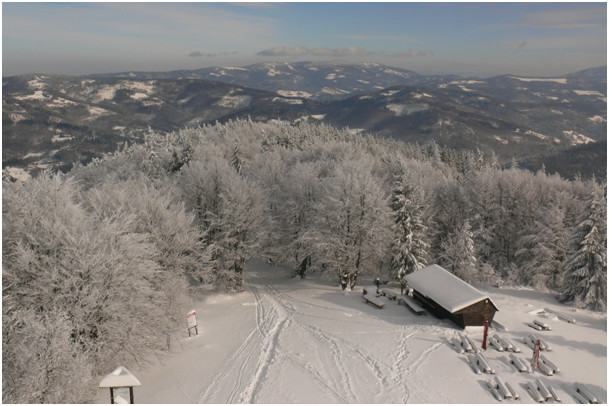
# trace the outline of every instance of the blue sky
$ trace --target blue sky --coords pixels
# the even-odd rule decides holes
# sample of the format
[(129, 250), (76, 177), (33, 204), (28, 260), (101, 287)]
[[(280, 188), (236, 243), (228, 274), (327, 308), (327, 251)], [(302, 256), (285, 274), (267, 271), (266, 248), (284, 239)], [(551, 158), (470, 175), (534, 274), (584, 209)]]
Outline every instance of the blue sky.
[(374, 61), (427, 74), (455, 74), (485, 77), (507, 73), (534, 76), (554, 76), (607, 64), (607, 3), (284, 3), (6, 3), (2, 3), (2, 76), (26, 73), (79, 74), (136, 70), (144, 71), (186, 69), (226, 65), (239, 66), (266, 61), (340, 60), (351, 61)]

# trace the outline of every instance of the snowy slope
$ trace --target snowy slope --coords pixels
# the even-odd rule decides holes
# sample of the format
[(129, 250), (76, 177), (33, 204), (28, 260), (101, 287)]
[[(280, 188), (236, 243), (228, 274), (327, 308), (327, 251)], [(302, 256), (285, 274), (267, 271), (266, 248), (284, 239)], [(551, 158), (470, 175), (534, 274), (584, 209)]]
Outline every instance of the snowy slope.
[[(465, 332), (447, 321), (438, 320), (427, 314), (419, 316), (393, 302), (387, 302), (382, 310), (363, 303), (360, 289), (344, 293), (327, 281), (291, 279), (283, 269), (272, 267), (260, 261), (249, 261), (247, 271), (246, 292), (235, 296), (215, 295), (195, 305), (200, 328), (199, 336), (189, 339), (184, 328), (184, 337), (169, 356), (142, 370), (135, 365), (125, 365), (143, 384), (135, 390), (135, 403), (477, 403), (495, 403), (484, 383), (493, 375), (476, 375), (468, 364), (466, 355), (457, 353), (449, 340), (464, 332), (480, 346), (482, 335), (481, 328), (468, 328)], [(561, 368), (558, 374), (547, 377), (538, 372), (532, 374), (518, 373), (509, 363), (507, 353), (490, 348), (484, 354), (499, 376), (520, 393), (520, 400), (507, 403), (534, 403), (524, 388), (527, 383), (539, 378), (556, 387), (564, 403), (576, 403), (569, 393), (574, 382), (584, 382), (603, 403), (607, 398), (607, 352), (606, 315), (585, 311), (575, 311), (558, 303), (550, 296), (525, 290), (495, 289), (487, 292), (499, 308), (496, 318), (507, 330), (497, 332), (518, 344), (523, 351), (517, 356), (530, 362), (532, 351), (521, 341), (525, 335), (533, 333), (550, 343), (554, 350), (544, 354)], [(573, 316), (578, 324), (570, 324), (536, 311), (548, 307)], [(535, 319), (544, 321), (552, 327), (551, 331), (537, 332), (526, 325)], [(108, 403), (108, 391), (99, 389), (94, 402)]]

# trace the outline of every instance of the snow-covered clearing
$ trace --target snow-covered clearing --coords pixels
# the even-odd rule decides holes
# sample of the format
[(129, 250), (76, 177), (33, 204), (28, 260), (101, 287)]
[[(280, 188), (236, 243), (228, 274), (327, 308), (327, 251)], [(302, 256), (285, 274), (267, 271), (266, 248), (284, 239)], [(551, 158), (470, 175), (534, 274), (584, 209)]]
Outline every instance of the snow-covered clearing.
[(313, 95), (305, 91), (284, 90), (278, 90), (277, 92), (280, 96), (287, 97), (294, 97), (309, 98)]
[[(418, 316), (405, 307), (389, 301), (380, 309), (364, 304), (360, 286), (354, 292), (343, 292), (330, 282), (316, 279), (294, 279), (284, 270), (254, 259), (247, 264), (246, 292), (236, 295), (213, 295), (195, 305), (200, 335), (187, 339), (185, 313), (184, 338), (173, 344), (173, 353), (143, 370), (134, 365), (125, 365), (143, 384), (135, 390), (135, 402), (140, 403), (491, 403), (495, 402), (485, 384), (493, 375), (476, 375), (468, 363), (466, 354), (459, 354), (449, 342), (465, 333), (480, 347), (483, 333), (481, 328), (460, 329), (450, 322), (425, 314)], [(545, 354), (561, 371), (552, 377), (539, 373), (519, 373), (509, 361), (509, 354), (490, 348), (483, 352), (497, 374), (520, 394), (520, 403), (534, 403), (525, 385), (539, 379), (554, 386), (565, 404), (575, 402), (569, 393), (574, 382), (584, 383), (604, 403), (607, 398), (607, 350), (606, 315), (587, 311), (577, 311), (557, 303), (553, 297), (528, 290), (492, 289), (487, 292), (500, 310), (495, 317), (507, 330), (491, 331), (519, 345), (522, 350), (517, 356), (530, 364), (532, 352), (521, 340), (528, 334), (537, 334), (554, 348)], [(550, 308), (575, 318), (578, 323), (570, 324), (546, 313), (537, 314), (538, 309)], [(528, 324), (539, 319), (552, 327), (551, 331), (535, 331)], [(99, 389), (95, 399), (96, 403), (108, 403), (108, 390)]]
[(221, 107), (230, 108), (244, 108), (249, 106), (251, 101), (251, 97), (247, 95), (233, 95), (233, 90), (224, 96), (217, 102), (215, 104)]
[(389, 104), (385, 107), (391, 111), (397, 116), (403, 116), (426, 111), (429, 106), (423, 103), (413, 103), (411, 104)]
[(284, 103), (296, 105), (297, 104), (303, 104), (303, 100), (302, 99), (286, 98), (280, 97), (276, 97), (271, 100), (274, 102), (282, 102)]
[(552, 82), (562, 84), (567, 84), (567, 79), (565, 78), (527, 78), (512, 76), (513, 79), (515, 79), (526, 82)]
[(566, 130), (562, 133), (567, 137), (568, 137), (571, 142), (572, 145), (586, 144), (592, 142), (595, 140), (583, 134), (570, 130), (568, 131)]

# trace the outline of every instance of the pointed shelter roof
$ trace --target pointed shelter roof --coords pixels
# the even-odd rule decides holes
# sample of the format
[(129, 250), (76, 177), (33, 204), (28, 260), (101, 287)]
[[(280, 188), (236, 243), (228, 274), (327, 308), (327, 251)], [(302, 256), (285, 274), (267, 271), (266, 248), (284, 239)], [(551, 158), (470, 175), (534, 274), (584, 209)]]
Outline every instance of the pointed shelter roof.
[(130, 372), (123, 366), (120, 366), (103, 378), (99, 385), (100, 388), (107, 388), (126, 387), (141, 386), (140, 381)]
[(437, 303), (450, 312), (454, 313), (482, 300), (487, 299), (497, 308), (488, 296), (440, 266), (435, 263), (405, 276), (408, 285), (420, 293), (432, 299)]

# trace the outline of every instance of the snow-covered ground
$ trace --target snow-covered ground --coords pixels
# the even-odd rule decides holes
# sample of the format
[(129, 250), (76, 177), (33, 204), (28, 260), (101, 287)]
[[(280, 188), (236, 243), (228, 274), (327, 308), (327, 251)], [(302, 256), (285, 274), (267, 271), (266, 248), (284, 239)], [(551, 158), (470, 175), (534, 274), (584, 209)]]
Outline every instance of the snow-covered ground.
[[(184, 338), (173, 344), (173, 353), (142, 370), (134, 365), (125, 365), (143, 384), (135, 389), (135, 403), (492, 403), (496, 402), (485, 386), (492, 375), (475, 375), (464, 354), (459, 354), (450, 343), (450, 339), (464, 333), (481, 345), (483, 328), (469, 328), (463, 331), (448, 321), (436, 319), (428, 314), (416, 315), (404, 306), (389, 301), (382, 310), (363, 303), (360, 286), (352, 292), (344, 292), (327, 281), (312, 278), (305, 280), (291, 278), (286, 271), (257, 260), (248, 262), (246, 291), (236, 295), (213, 295), (195, 305), (200, 335), (188, 339), (185, 319)], [(539, 372), (519, 374), (509, 362), (508, 353), (489, 348), (484, 353), (498, 375), (519, 393), (521, 400), (507, 403), (535, 403), (526, 390), (526, 383), (540, 379), (556, 388), (564, 403), (577, 403), (569, 394), (575, 382), (584, 383), (604, 403), (607, 398), (607, 315), (562, 306), (551, 296), (530, 291), (505, 288), (486, 291), (500, 310), (494, 318), (506, 328), (501, 331), (491, 330), (491, 334), (498, 333), (518, 344), (522, 350), (518, 357), (529, 362), (533, 353), (521, 339), (528, 334), (536, 334), (553, 347), (545, 356), (561, 368), (555, 376), (544, 376)], [(570, 324), (546, 313), (536, 314), (546, 307), (572, 316), (578, 323)], [(527, 327), (535, 319), (546, 322), (553, 330), (540, 332)], [(98, 389), (95, 403), (109, 403), (108, 389)]]

